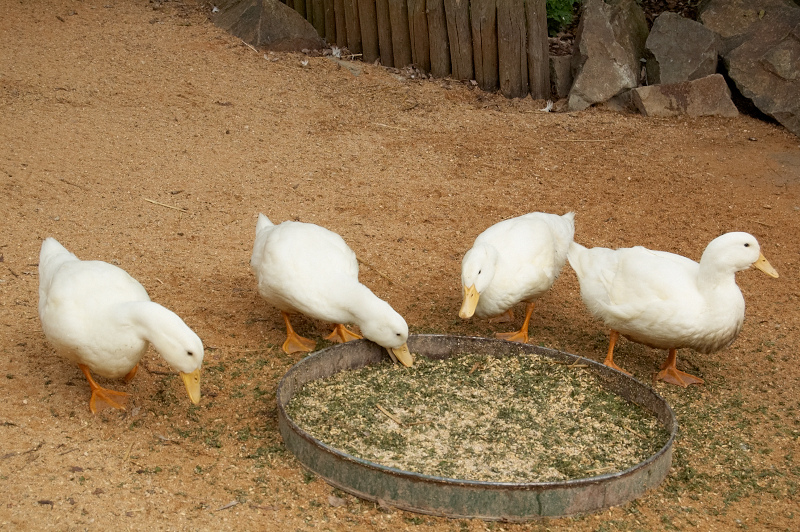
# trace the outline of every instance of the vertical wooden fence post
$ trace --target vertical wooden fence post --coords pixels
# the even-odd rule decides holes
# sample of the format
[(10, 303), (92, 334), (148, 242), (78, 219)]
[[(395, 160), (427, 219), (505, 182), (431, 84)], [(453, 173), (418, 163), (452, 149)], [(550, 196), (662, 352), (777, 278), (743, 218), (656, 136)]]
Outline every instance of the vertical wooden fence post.
[(357, 0), (344, 0), (345, 16), (347, 32), (347, 45), (351, 54), (360, 54), (362, 51), (362, 43), (358, 9), (357, 4)]
[(396, 68), (402, 68), (412, 63), (412, 59), (407, 6), (406, 0), (388, 0), (394, 58), (394, 64)]
[(376, 0), (357, 0), (358, 4), (360, 28), (361, 28), (362, 46), (362, 58), (364, 62), (372, 63), (376, 61), (380, 55), (379, 50), (379, 42), (377, 26), (376, 4)]
[(487, 91), (492, 91), (498, 89), (498, 68), (496, 20), (496, 0), (471, 0), (470, 4), (471, 10), (471, 20), (475, 74), (475, 78), (480, 88)]
[(546, 0), (525, 0), (525, 7), (528, 30), (527, 56), (530, 93), (533, 99), (548, 99), (551, 95), (549, 61), (549, 54), (546, 7)]
[(306, 18), (306, 9), (305, 0), (294, 0), (291, 6), (294, 10), (298, 12), (302, 17)]
[(412, 53), (412, 61), (418, 68), (428, 73), (431, 69), (430, 58), (430, 49), (428, 29), (428, 22), (426, 10), (426, 0), (407, 0), (408, 10), (410, 40)]
[(526, 49), (526, 24), (524, 4), (524, 0), (497, 0), (498, 65), (500, 89), (503, 95), (509, 98), (525, 97), (528, 93), (528, 65)]
[(473, 64), (473, 47), (470, 20), (470, 11), (469, 0), (444, 0), (444, 5), (447, 22), (447, 32), (449, 43), (451, 60), (452, 76), (457, 79), (464, 80), (472, 80), (474, 75)]
[(394, 63), (391, 26), (389, 11), (389, 5), (388, 0), (376, 0), (376, 14), (381, 64), (388, 67), (393, 67)]
[(335, 43), (339, 48), (343, 48), (347, 46), (347, 32), (345, 15), (344, 0), (334, 0), (334, 15), (336, 31), (336, 38)]
[[(312, 24), (313, 27), (313, 0), (305, 0), (305, 15), (308, 22)], [(302, 2), (304, 0), (297, 0)]]
[(328, 44), (332, 44), (336, 42), (336, 33), (334, 4), (335, 0), (323, 0), (325, 28), (324, 38)]
[(325, 38), (325, 28), (324, 5), (324, 0), (311, 0), (313, 17), (313, 20), (310, 21), (321, 37)]
[(441, 78), (451, 75), (451, 71), (450, 52), (447, 31), (447, 24), (444, 5), (444, 0), (427, 0), (428, 27), (430, 44), (430, 59), (431, 67), (430, 71), (433, 76)]

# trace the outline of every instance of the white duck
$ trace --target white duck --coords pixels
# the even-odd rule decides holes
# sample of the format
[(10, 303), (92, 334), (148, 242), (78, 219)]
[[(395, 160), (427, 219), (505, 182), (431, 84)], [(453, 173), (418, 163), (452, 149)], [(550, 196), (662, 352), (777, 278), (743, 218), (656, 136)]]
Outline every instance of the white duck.
[(574, 213), (570, 212), (562, 216), (537, 212), (502, 221), (488, 228), (476, 238), (474, 245), (465, 255), (462, 261), (462, 277), (463, 301), (459, 314), (460, 318), (501, 316), (496, 321), (510, 321), (513, 317), (513, 306), (521, 302), (526, 302), (526, 313), (521, 329), (515, 332), (496, 334), (498, 338), (526, 343), (528, 339), (528, 326), (534, 307), (534, 301), (552, 287), (565, 262), (569, 246), (574, 234)]
[(175, 313), (151, 301), (143, 286), (122, 269), (102, 261), (81, 261), (53, 238), (46, 238), (42, 244), (39, 262), (39, 314), (44, 334), (59, 354), (78, 364), (88, 381), (91, 389), (90, 410), (96, 413), (96, 400), (101, 400), (116, 408), (125, 409), (111, 396), (127, 396), (127, 393), (101, 388), (92, 377), (91, 372), (110, 378), (124, 378), (127, 383), (135, 376), (140, 360), (151, 343), (171, 367), (180, 373), (192, 402), (196, 404), (200, 401), (200, 374), (204, 351), (202, 341)]
[(343, 342), (362, 337), (346, 329), (344, 323), (358, 324), (363, 336), (387, 349), (392, 359), (408, 366), (412, 366), (413, 360), (407, 346), (408, 327), (404, 319), (386, 302), (380, 299), (358, 280), (358, 263), (355, 254), (338, 234), (314, 224), (290, 221), (275, 225), (263, 214), (259, 214), (253, 251), (250, 264), (257, 280), (259, 293), (266, 301), (281, 311), (287, 330), (287, 338), (282, 347), (288, 353), (313, 351), (317, 343), (296, 334), (291, 325), (289, 315), (298, 313), (317, 319), (334, 323), (336, 329), (325, 339)]
[(603, 321), (611, 329), (610, 344), (604, 364), (627, 373), (613, 362), (613, 350), (620, 334), (631, 340), (655, 348), (668, 350), (670, 355), (655, 378), (677, 385), (702, 384), (704, 380), (676, 369), (677, 349), (687, 347), (703, 353), (716, 352), (732, 343), (742, 328), (745, 308), (744, 299), (736, 283), (735, 274), (752, 266), (776, 278), (778, 274), (761, 253), (758, 242), (752, 235), (741, 232), (731, 232), (712, 240), (703, 253), (699, 263), (679, 255), (637, 247), (614, 250), (600, 247), (588, 249), (576, 243), (570, 246), (569, 261), (578, 276), (582, 299), (592, 314)]

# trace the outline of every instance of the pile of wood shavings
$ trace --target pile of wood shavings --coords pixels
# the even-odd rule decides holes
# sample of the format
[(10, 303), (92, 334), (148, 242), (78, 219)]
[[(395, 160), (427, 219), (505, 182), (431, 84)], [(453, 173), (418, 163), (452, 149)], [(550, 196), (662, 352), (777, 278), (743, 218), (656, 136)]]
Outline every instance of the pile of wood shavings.
[(294, 421), (316, 439), (354, 456), (386, 466), (437, 477), (494, 482), (547, 482), (589, 477), (627, 469), (653, 455), (666, 443), (669, 434), (650, 413), (603, 389), (594, 373), (575, 365), (568, 366), (536, 354), (502, 357), (468, 354), (437, 361), (418, 356), (413, 369), (387, 363), (336, 374), (329, 378), (308, 383), (292, 399), (286, 409)]

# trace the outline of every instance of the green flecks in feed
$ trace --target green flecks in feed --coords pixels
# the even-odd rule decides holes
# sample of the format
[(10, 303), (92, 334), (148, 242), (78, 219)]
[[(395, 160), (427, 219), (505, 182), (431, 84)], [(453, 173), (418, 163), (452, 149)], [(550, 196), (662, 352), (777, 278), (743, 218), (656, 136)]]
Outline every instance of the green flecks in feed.
[(434, 361), (420, 356), (412, 369), (386, 363), (341, 373), (308, 384), (291, 399), (286, 411), (298, 424), (316, 438), (347, 453), (383, 465), (433, 476), (495, 482), (533, 482), (560, 481), (625, 470), (655, 454), (667, 441), (669, 434), (651, 414), (604, 389), (595, 374), (582, 368), (559, 364), (537, 354), (501, 357), (467, 354)]

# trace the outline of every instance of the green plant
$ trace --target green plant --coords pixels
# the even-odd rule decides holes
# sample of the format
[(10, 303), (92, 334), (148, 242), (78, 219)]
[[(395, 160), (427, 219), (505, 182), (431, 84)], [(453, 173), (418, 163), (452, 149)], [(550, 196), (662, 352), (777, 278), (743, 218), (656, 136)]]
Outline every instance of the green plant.
[(555, 36), (559, 32), (571, 24), (573, 20), (576, 4), (580, 4), (581, 0), (547, 0), (546, 7), (548, 32), (551, 36)]

